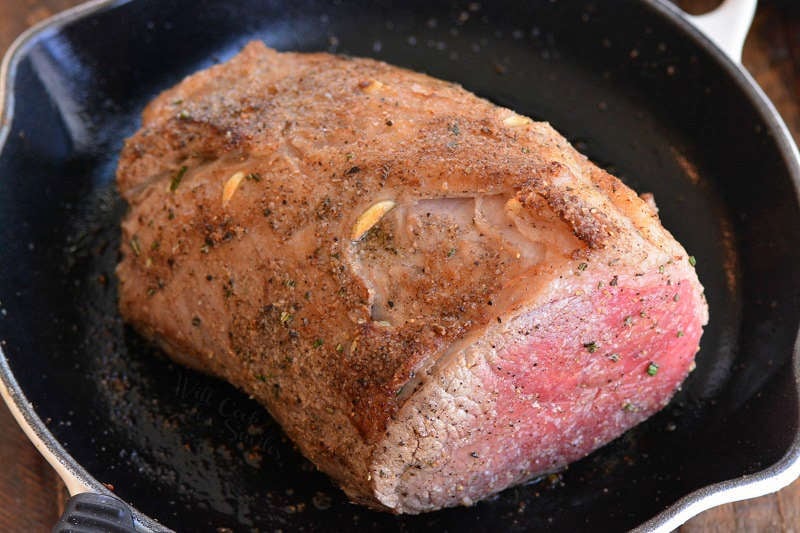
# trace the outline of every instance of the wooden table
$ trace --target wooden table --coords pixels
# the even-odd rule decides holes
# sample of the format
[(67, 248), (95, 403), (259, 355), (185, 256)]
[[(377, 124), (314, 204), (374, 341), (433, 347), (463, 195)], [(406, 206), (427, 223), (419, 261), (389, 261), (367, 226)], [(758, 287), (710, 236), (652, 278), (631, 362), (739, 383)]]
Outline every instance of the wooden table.
[[(65, 496), (64, 486), (19, 429), (4, 405), (0, 405), (0, 532), (25, 532), (49, 531), (59, 515)], [(796, 141), (800, 140), (800, 1), (762, 0), (744, 52), (744, 63), (776, 105), (792, 131)], [(774, 495), (723, 506), (703, 513), (680, 528), (680, 532), (779, 531), (800, 531), (800, 481)], [(16, 36), (29, 26), (59, 11), (78, 4), (81, 0), (0, 0), (0, 54), (4, 52)], [(719, 3), (712, 0), (681, 0), (679, 4), (695, 13)]]

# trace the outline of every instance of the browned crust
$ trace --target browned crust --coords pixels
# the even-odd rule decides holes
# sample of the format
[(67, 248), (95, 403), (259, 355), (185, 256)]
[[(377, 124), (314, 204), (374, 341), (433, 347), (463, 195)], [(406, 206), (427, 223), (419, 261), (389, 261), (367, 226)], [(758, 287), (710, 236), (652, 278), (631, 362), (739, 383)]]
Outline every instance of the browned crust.
[(565, 222), (570, 225), (576, 236), (593, 249), (603, 249), (609, 240), (613, 240), (619, 229), (606, 213), (587, 204), (579, 191), (567, 186), (561, 187), (554, 185), (554, 179), (570, 171), (561, 163), (553, 161), (538, 174), (527, 181), (517, 193), (517, 197), (524, 206), (531, 207), (535, 205), (534, 196), (539, 196), (543, 198), (554, 212)]

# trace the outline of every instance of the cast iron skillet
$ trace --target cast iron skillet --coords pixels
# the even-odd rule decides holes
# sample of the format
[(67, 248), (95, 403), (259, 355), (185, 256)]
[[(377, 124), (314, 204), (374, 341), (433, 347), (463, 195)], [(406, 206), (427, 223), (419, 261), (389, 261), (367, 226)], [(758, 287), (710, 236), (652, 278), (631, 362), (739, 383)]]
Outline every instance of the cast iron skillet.
[[(800, 211), (798, 207), (798, 159), (783, 124), (750, 79), (667, 5), (654, 0), (605, 2), (410, 0), (405, 2), (353, 0), (137, 0), (97, 3), (33, 34), (17, 50), (8, 68), (5, 140), (0, 157), (0, 336), (3, 392), (35, 443), (66, 478), (72, 492), (114, 493), (134, 507), (139, 527), (180, 529), (417, 531), (621, 530), (637, 526), (667, 528), (714, 504), (768, 492), (788, 482), (799, 468), (796, 334), (800, 317), (800, 286), (793, 274), (800, 264)], [(342, 494), (293, 449), (263, 409), (228, 385), (174, 365), (125, 326), (117, 313), (114, 267), (118, 259), (119, 221), (126, 208), (113, 186), (116, 157), (124, 138), (136, 130), (144, 103), (191, 72), (227, 58), (254, 37), (283, 50), (325, 50), (377, 58), (460, 83), (477, 94), (535, 118), (548, 120), (580, 149), (637, 190), (654, 192), (664, 223), (695, 257), (712, 313), (695, 370), (668, 409), (562, 473), (511, 490), (474, 506), (407, 518), (379, 514), (348, 504)]]

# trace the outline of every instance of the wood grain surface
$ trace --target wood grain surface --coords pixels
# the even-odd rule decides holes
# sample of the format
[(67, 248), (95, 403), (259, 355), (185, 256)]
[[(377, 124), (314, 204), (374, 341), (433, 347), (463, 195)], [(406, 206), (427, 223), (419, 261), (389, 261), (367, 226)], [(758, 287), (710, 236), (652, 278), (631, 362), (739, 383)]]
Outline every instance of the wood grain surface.
[[(22, 433), (4, 405), (0, 404), (0, 532), (30, 532), (49, 531), (57, 519), (65, 496), (63, 485)], [(762, 0), (744, 51), (744, 64), (776, 105), (792, 132), (796, 141), (800, 140), (800, 2), (793, 0)], [(680, 533), (719, 532), (800, 532), (800, 481), (773, 495), (722, 506), (699, 515), (680, 528)], [(15, 37), (28, 27), (59, 11), (78, 4), (80, 0), (0, 0), (0, 53), (4, 53)], [(679, 0), (679, 4), (690, 12), (698, 13), (717, 4), (719, 0)]]

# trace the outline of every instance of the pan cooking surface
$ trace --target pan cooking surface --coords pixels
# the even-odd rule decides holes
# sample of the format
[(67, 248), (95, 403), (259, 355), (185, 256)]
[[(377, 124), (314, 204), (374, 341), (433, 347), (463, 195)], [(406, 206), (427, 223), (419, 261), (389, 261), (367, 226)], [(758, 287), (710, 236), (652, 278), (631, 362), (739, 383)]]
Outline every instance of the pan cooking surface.
[[(223, 527), (246, 530), (437, 530), (626, 529), (643, 522), (698, 487), (765, 469), (785, 455), (797, 432), (798, 409), (791, 362), (800, 304), (791, 269), (800, 263), (800, 230), (796, 192), (776, 141), (737, 80), (648, 3), (564, 2), (409, 2), (233, 1), (137, 1), (108, 9), (39, 38), (22, 57), (15, 83), (14, 123), (0, 159), (0, 340), (18, 381), (51, 432), (92, 475), (138, 509), (169, 526), (187, 531)], [(456, 82), (498, 104), (551, 123), (583, 152), (640, 192), (654, 192), (664, 224), (696, 259), (712, 312), (694, 372), (668, 408), (608, 446), (562, 472), (507, 491), (487, 502), (416, 517), (393, 517), (354, 506), (288, 442), (263, 408), (229, 385), (174, 365), (123, 324), (116, 310), (115, 265), (118, 259), (119, 222), (126, 208), (113, 187), (116, 156), (125, 137), (135, 131), (143, 104), (186, 74), (228, 58), (253, 37), (281, 50), (324, 50), (376, 58)]]

